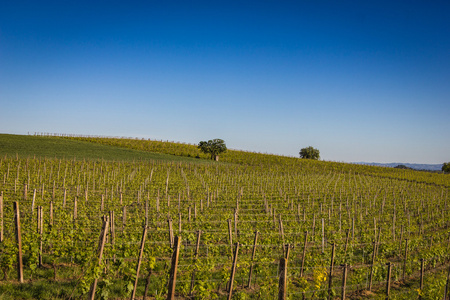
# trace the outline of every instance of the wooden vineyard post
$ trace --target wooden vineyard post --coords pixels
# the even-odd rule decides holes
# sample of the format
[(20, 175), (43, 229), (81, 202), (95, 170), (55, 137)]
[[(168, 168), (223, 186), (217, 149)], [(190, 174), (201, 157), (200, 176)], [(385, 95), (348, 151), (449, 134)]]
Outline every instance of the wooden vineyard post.
[(287, 285), (287, 269), (288, 259), (284, 257), (280, 259), (279, 274), (279, 282), (278, 299), (280, 300), (284, 300), (286, 299)]
[(180, 245), (181, 241), (181, 237), (180, 236), (176, 236), (175, 238), (173, 255), (172, 256), (171, 266), (169, 280), (168, 293), (167, 300), (171, 300), (175, 299), (175, 293), (176, 279), (178, 262)]
[(395, 209), (392, 217), (392, 238), (394, 242), (396, 241), (395, 226), (396, 220)]
[(36, 197), (36, 189), (34, 189), (33, 194), (32, 202), (31, 211), (31, 219), (33, 218), (34, 210), (35, 203)]
[(198, 230), (197, 232), (197, 236), (196, 247), (194, 256), (196, 260), (199, 254), (200, 240), (202, 231), (200, 230)]
[(379, 247), (381, 238), (381, 226), (379, 226), (378, 229), (378, 238), (376, 244), (376, 255), (378, 256)]
[(110, 211), (109, 221), (110, 223), (110, 236), (111, 234), (110, 242), (113, 246), (115, 243), (115, 226), (114, 211)]
[(324, 218), (321, 219), (322, 233), (322, 253), (326, 252), (325, 251), (325, 239), (324, 224)]
[(308, 233), (308, 231), (305, 231), (305, 235), (304, 246), (302, 255), (302, 259), (300, 273), (300, 277), (303, 277), (304, 267), (305, 258), (307, 245)]
[(405, 254), (403, 266), (403, 272), (402, 277), (403, 281), (405, 281), (406, 265), (407, 260), (408, 256), (408, 251), (407, 253), (408, 247), (408, 239), (405, 239)]
[(38, 208), (38, 225), (39, 243), (39, 267), (41, 267), (43, 266), (42, 262), (42, 258), (43, 240), (43, 208), (44, 207), (40, 206)]
[(24, 190), (23, 199), (26, 200), (27, 200), (27, 195), (28, 191), (27, 193), (28, 188), (27, 187), (27, 183), (25, 183), (24, 186)]
[(328, 299), (332, 300), (332, 286), (333, 270), (334, 266), (335, 248), (335, 244), (333, 241), (332, 245), (332, 249), (330, 265), (329, 278), (328, 295)]
[(145, 204), (145, 226), (148, 226), (148, 219), (149, 203), (149, 191), (148, 193)]
[(160, 210), (159, 201), (160, 201), (159, 196), (159, 189), (158, 191), (158, 195), (156, 199), (156, 206), (157, 212), (158, 214)]
[(197, 260), (199, 253), (200, 240), (202, 231), (198, 229), (197, 234), (197, 238), (195, 251), (193, 263), (194, 267), (193, 272), (192, 270), (191, 282), (190, 291), (189, 293), (192, 297), (192, 292), (194, 287), (195, 279), (195, 275), (196, 271), (195, 264)]
[(238, 236), (237, 231), (238, 215), (237, 209), (236, 209), (234, 213), (234, 227), (235, 235), (236, 241)]
[(134, 286), (131, 297), (130, 299), (133, 300), (135, 299), (135, 295), (138, 282), (139, 274), (140, 270), (140, 266), (142, 259), (144, 249), (145, 241), (147, 233), (147, 228), (145, 225), (144, 227), (141, 242), (139, 255), (136, 270), (136, 276), (134, 284)]
[(371, 291), (372, 287), (373, 275), (373, 270), (375, 261), (376, 249), (376, 244), (374, 239), (373, 243), (373, 247), (372, 262), (370, 271), (369, 282), (368, 290)]
[(233, 286), (234, 279), (236, 270), (238, 253), (239, 248), (239, 244), (237, 241), (234, 253), (233, 262), (231, 270), (230, 279), (228, 286), (229, 287), (227, 300), (231, 300), (232, 296)]
[[(67, 191), (64, 187), (63, 198), (63, 208), (65, 208), (66, 202)], [(34, 193), (33, 198), (35, 198), (36, 190), (34, 190)]]
[(392, 266), (391, 262), (388, 262), (387, 265), (387, 273), (386, 290), (386, 300), (389, 299), (390, 289), (391, 273)]
[[(101, 219), (103, 219), (103, 223), (101, 233), (99, 239), (99, 243), (97, 251), (99, 257), (98, 261), (98, 265), (101, 265), (101, 263), (103, 252), (105, 246), (106, 238), (108, 231), (108, 226), (109, 224), (108, 217), (105, 216)], [(94, 300), (95, 292), (97, 284), (98, 278), (95, 278), (94, 281), (91, 286), (89, 294), (89, 298), (90, 300)]]
[(346, 232), (346, 237), (345, 248), (344, 252), (346, 253), (348, 248), (349, 237), (350, 233), (350, 229), (347, 229)]
[(341, 300), (344, 300), (346, 295), (346, 282), (347, 278), (348, 266), (349, 265), (346, 264), (342, 265), (343, 269), (342, 287), (341, 296)]
[(173, 232), (172, 219), (170, 218), (168, 218), (167, 223), (168, 221), (169, 237), (170, 247), (173, 248), (174, 244), (174, 236)]
[(50, 201), (49, 217), (49, 222), (50, 226), (53, 226), (53, 201)]
[(444, 298), (442, 299), (447, 300), (448, 300), (449, 296), (450, 288), (450, 268), (449, 266), (448, 270), (446, 282), (446, 285), (444, 293)]
[(352, 221), (352, 244), (354, 240), (355, 230), (355, 219), (353, 216)]
[(0, 243), (3, 242), (4, 237), (3, 234), (3, 228), (4, 224), (3, 215), (3, 192), (4, 191), (0, 192)]
[[(420, 260), (421, 265), (420, 270), (420, 291), (423, 291), (423, 281), (424, 277), (423, 279), (424, 273), (424, 260), (422, 257)], [(419, 300), (421, 300), (422, 299), (421, 292), (419, 295)]]
[(20, 283), (23, 283), (23, 270), (22, 249), (21, 230), (20, 217), (19, 204), (18, 202), (14, 202), (15, 222), (15, 229), (17, 245), (18, 248), (17, 259), (18, 279)]
[(37, 207), (37, 212), (36, 227), (36, 233), (39, 234), (40, 232), (40, 223), (41, 225), (40, 218), (41, 215), (40, 206)]
[(313, 214), (312, 230), (312, 240), (315, 241), (315, 214)]
[(279, 229), (282, 241), (283, 246), (285, 244), (284, 231), (281, 215), (280, 213), (279, 218)]
[(195, 202), (194, 204), (194, 221), (198, 220), (197, 219), (197, 207)]
[(229, 236), (229, 240), (231, 248), (232, 249), (233, 249), (232, 236), (232, 230), (231, 219), (226, 220), (228, 221), (228, 226)]
[(75, 221), (77, 218), (77, 198), (76, 196), (74, 200), (73, 215), (73, 220)]
[(251, 262), (249, 271), (249, 275), (247, 287), (250, 288), (251, 284), (251, 280), (253, 271), (254, 264), (253, 263), (255, 258), (256, 250), (257, 240), (259, 232), (257, 231), (255, 231), (255, 235), (253, 247), (252, 254)]
[[(122, 231), (124, 234), (125, 230), (127, 217), (127, 211), (126, 206), (123, 206), (122, 219)], [(146, 224), (145, 225), (146, 227)]]

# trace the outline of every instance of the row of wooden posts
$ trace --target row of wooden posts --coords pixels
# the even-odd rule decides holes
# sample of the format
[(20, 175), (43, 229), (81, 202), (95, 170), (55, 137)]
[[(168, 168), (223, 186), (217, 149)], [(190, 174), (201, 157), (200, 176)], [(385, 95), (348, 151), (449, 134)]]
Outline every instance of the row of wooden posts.
[[(181, 241), (181, 237), (171, 235), (170, 237), (173, 250), (169, 280), (167, 299), (174, 299), (178, 261)], [(18, 282), (23, 283), (23, 266), (20, 216), (19, 202), (13, 202), (15, 218), (15, 232), (18, 250), (17, 257)], [(286, 244), (283, 249), (284, 256), (280, 259), (279, 270), (279, 288), (278, 299), (286, 299), (287, 287), (287, 273), (290, 245)], [(110, 221), (108, 216), (102, 216), (102, 227), (97, 251), (98, 257), (98, 264), (101, 264), (104, 249), (109, 228)], [(239, 247), (240, 243), (235, 243), (230, 278), (227, 288), (228, 292), (228, 299), (232, 298), (233, 286), (237, 263)], [(135, 299), (135, 295), (147, 232), (148, 227), (144, 225), (136, 271), (136, 278), (133, 289), (131, 299)], [(331, 261), (328, 276), (328, 287), (329, 299), (331, 299), (331, 294), (335, 253), (335, 242), (332, 244)], [(341, 290), (341, 299), (345, 299), (347, 274), (348, 274), (349, 265), (345, 264), (341, 266), (343, 270)], [(250, 266), (249, 273), (248, 285), (250, 287), (253, 270), (253, 262), (255, 257), (258, 234), (256, 230), (255, 235), (252, 256), (252, 262)], [(393, 266), (391, 262), (387, 263), (386, 297), (390, 296), (391, 271)], [(368, 288), (372, 290), (373, 269), (376, 253), (377, 243), (373, 241), (374, 246)], [(37, 227), (38, 233), (42, 234), (43, 226), (43, 218), (42, 207), (38, 207), (38, 212)], [(424, 260), (421, 258), (420, 281), (420, 289), (423, 290)], [(96, 278), (91, 286), (89, 294), (89, 299), (94, 299), (97, 282)], [(201, 231), (197, 232), (197, 243), (194, 258), (194, 263), (198, 256), (198, 252), (200, 241)], [(405, 251), (405, 259), (403, 265), (403, 278), (405, 278), (405, 274), (407, 255), (407, 250), (408, 240), (406, 240)], [(447, 299), (449, 292), (450, 267), (446, 285), (444, 299)], [(0, 195), (0, 219), (3, 223), (3, 216), (2, 195)], [(303, 276), (304, 258), (306, 247), (303, 248), (303, 256), (300, 276)], [(40, 245), (39, 265), (42, 265), (42, 239)], [(195, 275), (195, 269), (192, 274), (191, 287), (192, 292)], [(0, 241), (3, 241), (3, 233), (2, 233)], [(305, 242), (307, 238), (307, 231), (305, 234)], [(111, 214), (110, 217), (115, 218)]]

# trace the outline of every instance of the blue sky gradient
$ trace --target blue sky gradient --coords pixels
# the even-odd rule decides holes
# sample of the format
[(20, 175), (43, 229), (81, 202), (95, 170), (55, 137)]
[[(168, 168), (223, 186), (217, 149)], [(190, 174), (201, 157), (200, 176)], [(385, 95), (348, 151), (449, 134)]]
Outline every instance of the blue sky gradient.
[(197, 143), (201, 140), (223, 138), (229, 148), (296, 156), (301, 148), (311, 145), (319, 149), (323, 159), (337, 161), (441, 163), (450, 159), (450, 1), (440, 1), (208, 1), (19, 1), (0, 2), (0, 132), (24, 134), (38, 132), (66, 133), (138, 137)]

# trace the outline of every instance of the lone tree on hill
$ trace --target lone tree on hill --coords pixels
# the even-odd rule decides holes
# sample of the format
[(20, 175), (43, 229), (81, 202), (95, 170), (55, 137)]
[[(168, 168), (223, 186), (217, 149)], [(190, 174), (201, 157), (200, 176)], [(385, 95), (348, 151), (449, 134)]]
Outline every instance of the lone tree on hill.
[(450, 162), (446, 162), (448, 163), (443, 163), (442, 170), (444, 173), (450, 173)]
[(212, 139), (214, 140), (203, 141), (199, 142), (198, 147), (202, 152), (206, 154), (210, 154), (212, 160), (218, 161), (219, 157), (218, 155), (221, 153), (225, 152), (227, 149), (225, 142), (221, 139)]
[(312, 146), (308, 146), (310, 147), (302, 148), (299, 153), (301, 158), (306, 159), (312, 159), (317, 160), (320, 158), (320, 154), (319, 150), (312, 147)]

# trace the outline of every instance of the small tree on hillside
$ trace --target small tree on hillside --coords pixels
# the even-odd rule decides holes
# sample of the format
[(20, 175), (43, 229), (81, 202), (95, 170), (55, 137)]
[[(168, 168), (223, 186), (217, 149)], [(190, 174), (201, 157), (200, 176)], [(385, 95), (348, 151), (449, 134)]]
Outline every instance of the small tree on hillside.
[(218, 160), (218, 155), (221, 153), (225, 152), (227, 149), (225, 142), (221, 139), (212, 139), (214, 140), (203, 141), (199, 142), (198, 147), (202, 152), (206, 154), (210, 154), (212, 160)]
[(442, 170), (444, 173), (450, 173), (450, 162), (446, 162), (448, 163), (443, 163)]
[(299, 153), (301, 158), (308, 159), (312, 159), (317, 160), (320, 158), (320, 154), (319, 150), (312, 147), (312, 146), (308, 146), (310, 147), (302, 148)]

